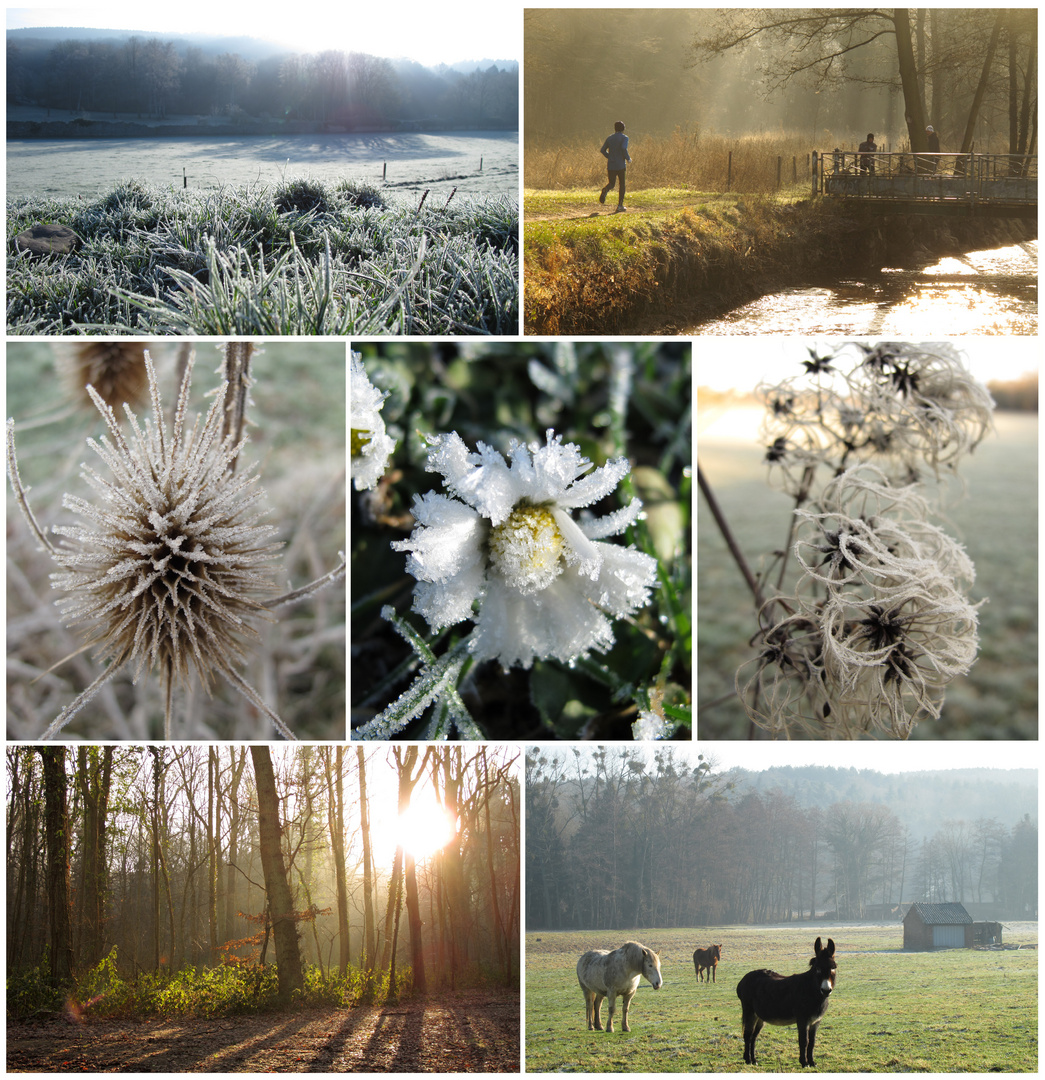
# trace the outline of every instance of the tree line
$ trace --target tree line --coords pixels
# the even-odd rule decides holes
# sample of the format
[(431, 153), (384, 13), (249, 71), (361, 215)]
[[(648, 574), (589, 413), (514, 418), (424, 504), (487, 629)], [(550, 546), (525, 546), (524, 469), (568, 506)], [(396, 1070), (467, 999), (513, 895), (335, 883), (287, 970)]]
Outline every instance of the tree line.
[(926, 126), (933, 125), (946, 152), (987, 151), (1035, 155), (1037, 136), (1037, 12), (1035, 8), (961, 9), (777, 9), (731, 8), (723, 9), (646, 9), (615, 12), (611, 21), (592, 10), (530, 10), (526, 11), (526, 140), (544, 142), (604, 134), (619, 117), (635, 135), (669, 136), (674, 130), (740, 135), (779, 130), (807, 134), (814, 148), (826, 137), (855, 144), (874, 131), (882, 149), (927, 151)]
[(840, 920), (897, 918), (909, 902), (994, 903), (1009, 918), (1037, 918), (1037, 823), (1028, 816), (1009, 828), (994, 818), (941, 821), (932, 836), (916, 836), (886, 803), (845, 801), (802, 807), (792, 794), (749, 790), (738, 772), (720, 774), (701, 754), (693, 764), (672, 748), (660, 749), (650, 761), (637, 754), (603, 748), (589, 754), (534, 750), (526, 758), (526, 908), (528, 929), (606, 929), (776, 923), (827, 916)]
[(345, 129), (417, 126), (516, 129), (518, 121), (518, 65), (490, 65), (467, 74), (449, 68), (431, 69), (409, 61), (394, 61), (365, 53), (327, 50), (314, 54), (283, 54), (252, 61), (231, 50), (213, 55), (197, 46), (180, 47), (176, 41), (134, 35), (123, 41), (66, 39), (44, 49), (9, 41), (7, 53), (7, 104), (28, 104), (100, 118), (131, 115), (140, 118), (182, 115), (299, 122)]
[[(275, 962), (281, 1001), (302, 988), (305, 971), (315, 968), (320, 979), (362, 972), (362, 986), (412, 987), (415, 991), (487, 983), (511, 986), (518, 982), (520, 905), (519, 788), (512, 757), (502, 750), (405, 746), (375, 753), (336, 745), (269, 749), (265, 746), (16, 746), (7, 748), (7, 975), (35, 969), (54, 986), (70, 985), (104, 960), (116, 964), (126, 977), (226, 966), (258, 971)], [(454, 838), (434, 854), (418, 859), (400, 842), (393, 851), (375, 849), (374, 786), (395, 783), (400, 812), (423, 787), (457, 826)]]

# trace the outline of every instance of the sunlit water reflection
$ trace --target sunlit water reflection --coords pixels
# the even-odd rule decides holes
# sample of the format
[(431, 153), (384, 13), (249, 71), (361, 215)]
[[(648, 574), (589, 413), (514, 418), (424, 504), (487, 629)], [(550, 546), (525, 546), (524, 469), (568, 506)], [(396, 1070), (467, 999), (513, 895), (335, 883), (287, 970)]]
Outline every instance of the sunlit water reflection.
[(1002, 248), (971, 252), (957, 257), (949, 257), (921, 268), (888, 268), (856, 278), (837, 279), (831, 283), (790, 288), (764, 296), (724, 316), (689, 328), (686, 333), (729, 335), (756, 334), (885, 334), (902, 337), (933, 333), (952, 335), (1032, 335), (1037, 333), (1037, 240)]

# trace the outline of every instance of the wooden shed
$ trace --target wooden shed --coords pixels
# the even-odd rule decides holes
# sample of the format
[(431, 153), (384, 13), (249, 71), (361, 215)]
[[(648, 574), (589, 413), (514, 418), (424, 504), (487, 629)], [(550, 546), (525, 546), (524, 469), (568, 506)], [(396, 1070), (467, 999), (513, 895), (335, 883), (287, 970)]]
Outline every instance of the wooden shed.
[(904, 949), (919, 951), (948, 948), (972, 948), (974, 944), (974, 925), (972, 917), (961, 903), (948, 903), (938, 904), (916, 903), (911, 905), (904, 919)]

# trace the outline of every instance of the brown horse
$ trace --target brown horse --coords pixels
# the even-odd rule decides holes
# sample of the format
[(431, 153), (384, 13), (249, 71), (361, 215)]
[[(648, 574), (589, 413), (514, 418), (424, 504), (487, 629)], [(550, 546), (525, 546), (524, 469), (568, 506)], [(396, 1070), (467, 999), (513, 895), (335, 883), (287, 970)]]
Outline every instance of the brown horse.
[(707, 981), (714, 981), (718, 963), (721, 957), (721, 945), (713, 945), (705, 949), (696, 949), (693, 955), (693, 960), (698, 981), (703, 981), (704, 977), (703, 972), (707, 970)]
[(638, 988), (641, 978), (645, 977), (656, 990), (662, 986), (659, 955), (650, 949), (632, 940), (614, 951), (590, 950), (581, 956), (577, 965), (577, 976), (585, 998), (588, 1030), (602, 1030), (601, 1007), (604, 997), (609, 999), (609, 1012), (606, 1031), (612, 1033), (616, 999), (618, 994), (623, 998), (621, 1031), (629, 1032), (628, 1015), (631, 1000)]

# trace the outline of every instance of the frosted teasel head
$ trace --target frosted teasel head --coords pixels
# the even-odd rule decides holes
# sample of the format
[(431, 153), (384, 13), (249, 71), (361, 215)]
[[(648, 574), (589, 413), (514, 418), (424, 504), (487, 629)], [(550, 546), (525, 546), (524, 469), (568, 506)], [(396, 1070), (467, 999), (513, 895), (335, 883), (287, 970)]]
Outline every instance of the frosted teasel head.
[(95, 404), (86, 387), (91, 386), (105, 404), (115, 409), (127, 404), (136, 409), (148, 396), (148, 378), (145, 363), (146, 342), (117, 340), (92, 342), (72, 345), (60, 343), (54, 345), (55, 355), (60, 377), (67, 387), (70, 396), (76, 404), (94, 413)]
[(417, 578), (413, 606), (435, 630), (471, 618), (477, 623), (470, 644), (476, 660), (496, 659), (504, 666), (530, 667), (535, 659), (554, 658), (568, 663), (593, 649), (606, 650), (614, 641), (611, 619), (630, 615), (647, 604), (656, 578), (656, 560), (640, 551), (599, 541), (620, 533), (640, 517), (640, 500), (601, 518), (574, 519), (572, 511), (592, 505), (610, 494), (630, 469), (626, 458), (615, 459), (596, 469), (577, 447), (548, 430), (545, 445), (511, 442), (507, 462), (497, 450), (481, 442), (471, 453), (456, 432), (431, 439), (426, 469), (440, 474), (453, 497), (432, 492), (415, 498), (413, 510), (417, 525), (410, 539), (393, 543), (394, 550), (410, 552), (406, 569)]
[(233, 469), (245, 441), (224, 433), (227, 381), (220, 386), (205, 417), (188, 418), (187, 411), (194, 356), (188, 357), (171, 427), (165, 422), (155, 368), (147, 354), (145, 360), (153, 414), (141, 424), (129, 406), (124, 406), (128, 430), (123, 432), (112, 409), (91, 386), (87, 388), (110, 433), (88, 443), (112, 476), (108, 479), (85, 464), (81, 474), (98, 497), (93, 501), (66, 494), (62, 506), (85, 520), (85, 525), (54, 526), (51, 531), (64, 539), (54, 546), (32, 516), (17, 469), (13, 421), (8, 421), (8, 462), (16, 498), (38, 541), (62, 570), (52, 575), (52, 587), (69, 594), (57, 602), (66, 625), (82, 627), (97, 660), (107, 665), (101, 675), (52, 721), (42, 738), (52, 738), (118, 672), (132, 667), (134, 682), (147, 672), (157, 671), (165, 689), (165, 736), (169, 737), (172, 690), (195, 670), (206, 689), (219, 675), (273, 721), (285, 738), (294, 736), (236, 669), (244, 660), (243, 638), (258, 635), (253, 624), (272, 602), (262, 599), (274, 592), (271, 563), (282, 544), (271, 541), (276, 528), (261, 523), (263, 494), (252, 467), (237, 475)]
[(350, 352), (350, 417), (351, 439), (351, 472), (356, 490), (370, 490), (376, 485), (385, 471), (396, 444), (387, 434), (381, 412), (386, 395), (371, 384), (363, 366), (361, 353)]

